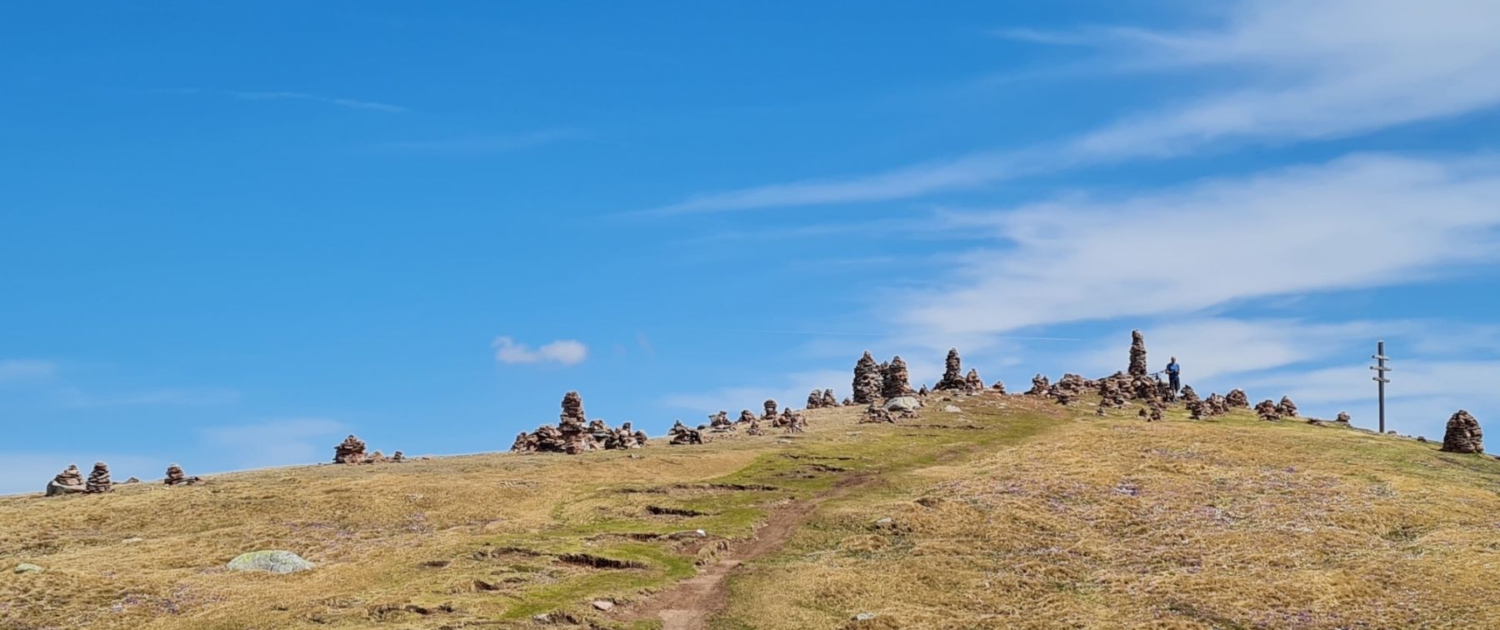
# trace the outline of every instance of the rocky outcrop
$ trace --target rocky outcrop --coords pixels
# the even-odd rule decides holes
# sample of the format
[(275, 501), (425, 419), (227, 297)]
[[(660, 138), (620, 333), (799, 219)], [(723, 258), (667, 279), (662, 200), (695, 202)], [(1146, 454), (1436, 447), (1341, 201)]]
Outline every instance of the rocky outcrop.
[(1451, 416), (1447, 424), (1441, 451), (1456, 453), (1483, 453), (1482, 432), (1480, 425), (1474, 417), (1465, 410), (1459, 410)]
[(939, 391), (966, 391), (968, 385), (961, 369), (961, 359), (955, 347), (949, 351), (945, 360), (945, 371), (941, 380), (932, 389)]
[(55, 496), (85, 492), (87, 489), (81, 472), (75, 465), (71, 465), (59, 474), (46, 486), (46, 496)]
[(852, 386), (853, 394), (852, 399), (855, 404), (869, 404), (874, 402), (880, 397), (883, 387), (883, 376), (880, 371), (880, 367), (867, 350), (858, 361), (854, 369), (854, 376)]
[(909, 382), (909, 374), (907, 365), (901, 357), (895, 356), (886, 367), (882, 375), (882, 397), (888, 399), (906, 396), (912, 392)]

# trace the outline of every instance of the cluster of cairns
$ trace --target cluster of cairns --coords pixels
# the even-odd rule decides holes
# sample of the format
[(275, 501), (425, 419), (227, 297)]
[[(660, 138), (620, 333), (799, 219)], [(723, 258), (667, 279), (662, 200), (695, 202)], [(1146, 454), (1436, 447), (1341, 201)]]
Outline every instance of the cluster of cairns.
[[(961, 358), (956, 349), (950, 349), (945, 359), (945, 371), (943, 377), (934, 387), (933, 391), (945, 391), (958, 392), (971, 395), (977, 394), (984, 390), (984, 383), (976, 369), (970, 369), (967, 374), (963, 374)], [(1003, 384), (998, 388), (1003, 392)]]
[(633, 430), (630, 423), (626, 422), (616, 429), (612, 429), (601, 419), (587, 420), (581, 396), (575, 391), (569, 391), (561, 402), (562, 412), (557, 426), (544, 425), (531, 433), (520, 432), (511, 448), (511, 452), (524, 453), (544, 452), (574, 454), (600, 450), (615, 450), (639, 448), (644, 446), (648, 439), (644, 432)]
[(696, 445), (705, 443), (701, 431), (690, 428), (677, 421), (668, 433), (669, 441), (669, 445)]
[[(103, 462), (96, 462), (86, 480), (76, 465), (71, 465), (56, 476), (46, 486), (45, 495), (49, 497), (72, 494), (101, 494), (111, 492), (114, 486), (108, 466)], [(179, 465), (173, 464), (167, 468), (165, 484), (169, 486), (197, 484), (203, 481), (197, 477), (186, 477)], [(127, 484), (139, 483), (138, 479), (131, 477), (122, 483)]]
[(368, 464), (391, 463), (402, 463), (406, 461), (406, 457), (402, 451), (397, 451), (388, 457), (378, 450), (371, 453), (366, 453), (366, 443), (355, 436), (351, 434), (345, 440), (335, 447), (334, 463), (341, 464)]

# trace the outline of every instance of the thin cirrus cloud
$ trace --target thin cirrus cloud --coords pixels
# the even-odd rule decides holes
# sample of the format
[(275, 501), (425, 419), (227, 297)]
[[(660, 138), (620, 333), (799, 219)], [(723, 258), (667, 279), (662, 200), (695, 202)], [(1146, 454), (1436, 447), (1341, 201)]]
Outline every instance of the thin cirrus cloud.
[(535, 348), (519, 342), (508, 336), (496, 337), (492, 344), (496, 359), (500, 363), (515, 364), (557, 363), (563, 365), (575, 365), (584, 362), (588, 355), (587, 345), (575, 340), (557, 340)]
[(1119, 73), (1235, 73), (1235, 87), (1212, 90), (1182, 103), (1122, 118), (1109, 125), (1039, 147), (1006, 149), (930, 161), (865, 176), (795, 181), (700, 195), (641, 214), (673, 215), (787, 206), (885, 201), (978, 187), (989, 183), (1128, 159), (1177, 157), (1222, 142), (1289, 142), (1347, 137), (1402, 124), (1485, 110), (1500, 104), (1500, 39), (1491, 36), (1500, 20), (1500, 4), (1483, 0), (1436, 0), (1419, 4), (1400, 0), (1242, 0), (1231, 5), (1217, 28), (1177, 32), (1105, 27), (1056, 32), (1015, 29), (997, 31), (1002, 36), (1032, 44), (1099, 47), (1099, 63)]
[(218, 95), (240, 100), (253, 101), (298, 101), (386, 113), (404, 113), (410, 110), (406, 107), (383, 102), (337, 97), (332, 97), (296, 91), (253, 91), (221, 90), (197, 88), (179, 88), (161, 91), (176, 94), (201, 94)]

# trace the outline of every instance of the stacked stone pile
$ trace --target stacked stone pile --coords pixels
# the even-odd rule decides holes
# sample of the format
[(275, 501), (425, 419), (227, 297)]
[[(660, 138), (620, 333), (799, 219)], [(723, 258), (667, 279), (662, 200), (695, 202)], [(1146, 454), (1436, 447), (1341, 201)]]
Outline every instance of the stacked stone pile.
[(668, 445), (696, 445), (704, 443), (702, 435), (698, 430), (688, 428), (679, 421), (677, 421), (668, 433), (670, 440)]
[(1100, 408), (1116, 408), (1123, 407), (1126, 403), (1126, 397), (1118, 379), (1110, 378), (1105, 378), (1097, 381), (1096, 387), (1100, 398)]
[(778, 414), (778, 405), (776, 401), (772, 399), (769, 399), (764, 402), (764, 413), (760, 420), (771, 423), (774, 427)]
[(1481, 427), (1475, 418), (1465, 410), (1459, 410), (1451, 416), (1447, 424), (1443, 443), (1441, 450), (1446, 452), (1461, 453), (1483, 453), (1483, 448)]
[(859, 404), (869, 404), (874, 402), (879, 398), (883, 388), (883, 376), (880, 371), (880, 367), (867, 350), (858, 361), (854, 369), (854, 376), (852, 384), (852, 402)]
[(1001, 380), (997, 380), (992, 383), (990, 388), (992, 392), (1002, 395), (1005, 395), (1007, 392), (1004, 384)]
[(106, 493), (112, 491), (113, 484), (112, 484), (108, 467), (104, 462), (97, 462), (94, 466), (86, 482), (86, 492), (91, 494), (100, 493)]
[(909, 381), (909, 373), (907, 365), (901, 357), (895, 356), (886, 367), (882, 374), (882, 396), (887, 399), (905, 396), (912, 392)]
[(930, 392), (927, 386), (923, 384), (917, 393), (918, 396), (922, 398), (929, 396)]
[(396, 450), (391, 457), (391, 461), (394, 463), (402, 463), (406, 461), (406, 457), (405, 457), (403, 452), (399, 450)]
[(1250, 406), (1248, 398), (1245, 392), (1240, 389), (1233, 389), (1226, 395), (1226, 402), (1230, 408), (1249, 408)]
[(1337, 415), (1336, 422), (1347, 424), (1351, 421), (1351, 417), (1348, 413), (1344, 411), (1340, 411)]
[(1273, 421), (1281, 419), (1281, 413), (1274, 401), (1267, 399), (1255, 406), (1254, 410), (1259, 416), (1261, 420)]
[(736, 430), (735, 423), (728, 418), (727, 412), (722, 410), (717, 413), (709, 416), (710, 420), (709, 426), (712, 431), (720, 433), (727, 432), (732, 432)]
[(890, 411), (881, 406), (872, 404), (866, 409), (864, 414), (859, 421), (859, 423), (895, 423), (895, 419)]
[(961, 359), (956, 348), (949, 351), (945, 360), (945, 371), (941, 380), (932, 389), (939, 391), (964, 391), (969, 387), (961, 368)]
[(1060, 404), (1067, 405), (1077, 401), (1091, 386), (1091, 382), (1077, 374), (1065, 373), (1061, 379), (1048, 387), (1046, 393)]
[(1050, 382), (1047, 376), (1041, 374), (1037, 374), (1033, 377), (1031, 388), (1024, 394), (1031, 396), (1044, 396), (1048, 394), (1050, 390)]
[(1147, 352), (1143, 335), (1138, 329), (1131, 332), (1132, 338), (1132, 342), (1129, 353), (1128, 374), (1132, 377), (1146, 377), (1149, 373), (1147, 359)]
[(1293, 401), (1285, 395), (1277, 405), (1278, 414), (1283, 417), (1297, 417), (1298, 412), (1297, 407)]
[(87, 489), (81, 472), (75, 465), (71, 465), (59, 474), (46, 486), (46, 496), (54, 496), (77, 493), (84, 493)]
[(821, 390), (815, 389), (810, 392), (806, 402), (806, 408), (810, 410), (815, 409), (823, 408), (824, 404), (824, 398)]
[(968, 394), (972, 395), (980, 393), (984, 390), (984, 383), (980, 377), (976, 369), (970, 369), (964, 380), (964, 391)]
[(335, 447), (335, 454), (334, 463), (347, 464), (356, 464), (365, 463), (367, 458), (366, 453), (366, 443), (355, 436), (351, 434), (345, 440)]
[(750, 424), (756, 422), (758, 419), (754, 413), (747, 409), (741, 411), (741, 413), (736, 423), (739, 424)]
[(1212, 393), (1204, 401), (1207, 413), (1211, 416), (1216, 416), (1224, 414), (1230, 410), (1225, 396), (1216, 393)]
[(758, 436), (765, 434), (758, 420), (752, 420), (752, 421), (746, 431), (747, 435)]
[(174, 463), (167, 468), (164, 483), (169, 486), (186, 485), (191, 485), (201, 482), (200, 478), (195, 476), (191, 477), (186, 476), (184, 470), (178, 465)]
[(823, 398), (821, 406), (823, 408), (834, 408), (839, 406), (839, 402), (835, 396), (832, 389), (825, 389), (823, 393)]
[(806, 428), (806, 422), (804, 416), (788, 408), (783, 410), (781, 421), (781, 425), (786, 434), (803, 433)]

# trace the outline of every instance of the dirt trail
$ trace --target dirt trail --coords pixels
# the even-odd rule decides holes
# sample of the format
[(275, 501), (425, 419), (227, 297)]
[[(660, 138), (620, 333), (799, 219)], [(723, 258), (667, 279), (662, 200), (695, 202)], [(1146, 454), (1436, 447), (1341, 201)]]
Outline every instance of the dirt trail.
[(861, 474), (843, 479), (834, 487), (810, 499), (797, 501), (773, 510), (762, 526), (756, 530), (755, 538), (734, 546), (718, 561), (702, 570), (694, 577), (679, 583), (647, 600), (631, 617), (637, 619), (660, 618), (663, 622), (663, 630), (706, 630), (711, 617), (724, 609), (728, 602), (727, 579), (735, 569), (745, 562), (754, 560), (783, 546), (804, 520), (825, 501), (843, 496), (860, 487), (867, 485), (875, 478), (871, 475)]

